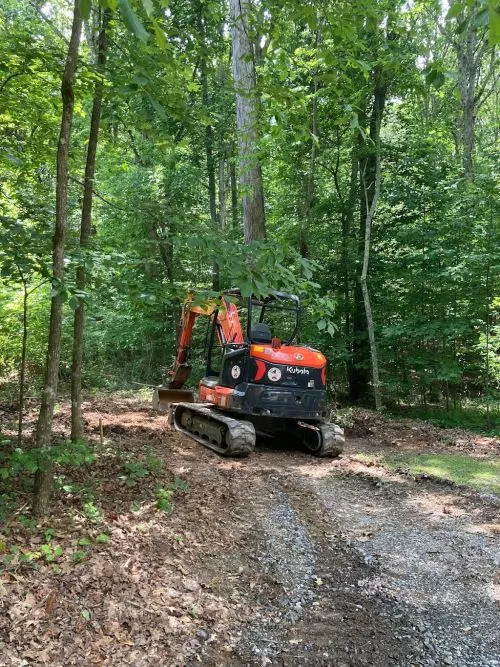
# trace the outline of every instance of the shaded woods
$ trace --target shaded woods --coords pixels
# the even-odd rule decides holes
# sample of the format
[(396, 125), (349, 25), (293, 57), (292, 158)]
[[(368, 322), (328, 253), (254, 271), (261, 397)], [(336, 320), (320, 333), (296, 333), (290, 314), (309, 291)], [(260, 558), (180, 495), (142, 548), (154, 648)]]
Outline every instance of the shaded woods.
[[(35, 512), (46, 513), (51, 483), (52, 417), (58, 393), (72, 395), (72, 441), (82, 441), (81, 393), (161, 383), (174, 355), (178, 301), (190, 286), (208, 290), (238, 285), (246, 294), (281, 289), (298, 293), (308, 307), (301, 336), (328, 355), (332, 401), (413, 410), (442, 419), (470, 419), (480, 428), (494, 428), (500, 376), (498, 349), (498, 273), (499, 222), (496, 148), (498, 144), (498, 73), (495, 56), (500, 18), (493, 4), (479, 0), (442, 7), (434, 2), (264, 2), (207, 0), (194, 3), (127, 0), (32, 2), (3, 0), (0, 10), (0, 400), (5, 409), (19, 415), (18, 445), (24, 446), (22, 424), (26, 398), (42, 400), (36, 433), (27, 438), (36, 472)], [(12, 439), (1, 450), (10, 458)]]

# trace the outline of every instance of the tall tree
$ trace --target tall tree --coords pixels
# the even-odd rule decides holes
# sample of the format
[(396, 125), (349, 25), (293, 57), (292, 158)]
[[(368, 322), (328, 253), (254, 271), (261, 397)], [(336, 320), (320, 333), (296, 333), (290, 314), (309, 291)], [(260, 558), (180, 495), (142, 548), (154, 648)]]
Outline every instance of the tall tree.
[(53, 274), (53, 295), (51, 301), (51, 306), (45, 377), (35, 439), (36, 447), (41, 450), (40, 464), (36, 473), (32, 513), (39, 515), (47, 514), (52, 486), (52, 467), (48, 450), (51, 443), (53, 414), (57, 395), (61, 344), (62, 314), (62, 294), (64, 275), (64, 257), (67, 222), (68, 194), (68, 159), (74, 108), (74, 93), (73, 86), (77, 65), (82, 23), (80, 0), (74, 0), (72, 27), (61, 84), (62, 113), (57, 152), (55, 229), (53, 240), (52, 270)]
[(259, 109), (259, 97), (257, 91), (254, 46), (250, 34), (251, 5), (250, 0), (230, 0), (230, 13), (232, 25), (232, 56), (234, 81), (236, 92), (236, 109), (239, 155), (239, 175), (243, 214), (244, 237), (246, 242), (264, 239), (266, 235), (265, 222), (263, 185), (261, 167), (258, 155), (259, 151), (259, 133), (258, 129)]
[[(486, 31), (484, 27), (478, 27), (478, 15), (481, 10), (479, 3), (473, 3), (469, 10), (459, 13), (459, 26), (452, 42), (456, 54), (457, 62), (458, 85), (460, 94), (460, 103), (461, 113), (459, 114), (458, 131), (462, 152), (462, 160), (464, 175), (467, 180), (473, 181), (473, 164), (477, 116), (481, 106), (492, 91), (488, 86), (495, 73), (495, 52), (488, 42)], [(486, 66), (484, 62), (487, 52), (491, 58)]]
[[(371, 310), (366, 282), (371, 236), (371, 229), (367, 230), (367, 223), (371, 226), (373, 204), (379, 198), (376, 192), (377, 174), (380, 168), (380, 134), (387, 96), (387, 76), (384, 71), (389, 43), (392, 38), (389, 28), (381, 28), (379, 24), (382, 17), (374, 14), (368, 19), (365, 38), (374, 51), (374, 63), (370, 79), (370, 86), (361, 105), (360, 121), (362, 127), (368, 128), (369, 136), (359, 132), (358, 138), (359, 212), (358, 265), (361, 269), (354, 291), (352, 361), (348, 366), (349, 378), (349, 394), (352, 401), (366, 401), (370, 396), (369, 377), (369, 367), (371, 358), (373, 375), (373, 337), (369, 332), (368, 313), (371, 318)], [(386, 16), (389, 27), (392, 22), (392, 16)], [(363, 274), (365, 282), (363, 287)]]
[[(216, 234), (218, 226), (218, 221), (216, 199), (216, 184), (214, 150), (214, 133), (211, 121), (205, 124), (205, 136), (204, 136), (208, 182), (208, 187), (210, 216), (212, 227)], [(199, 65), (203, 107), (206, 112), (210, 113), (210, 105), (209, 84), (207, 68), (207, 44), (206, 40), (205, 19), (203, 12), (203, 3), (199, 0), (196, 5), (197, 17), (197, 28), (199, 37), (200, 45)], [(213, 274), (213, 287), (216, 291), (220, 289), (218, 264), (214, 263)]]
[(363, 259), (360, 279), (360, 283), (363, 299), (370, 352), (372, 379), (372, 387), (375, 409), (380, 410), (382, 406), (379, 375), (378, 355), (375, 334), (375, 328), (368, 284), (368, 274), (371, 246), (371, 237), (372, 223), (377, 209), (377, 205), (380, 194), (380, 127), (382, 108), (379, 100), (377, 113), (379, 125), (377, 133), (377, 142), (375, 156), (375, 173), (373, 174), (374, 182), (367, 185), (364, 181), (365, 214)]
[(80, 249), (82, 253), (80, 264), (76, 270), (76, 288), (79, 294), (74, 316), (72, 365), (71, 386), (71, 440), (75, 442), (83, 437), (83, 426), (81, 405), (82, 395), (82, 365), (84, 336), (85, 304), (83, 296), (86, 287), (87, 277), (85, 251), (89, 242), (92, 226), (92, 210), (95, 166), (100, 124), (104, 84), (103, 78), (106, 62), (108, 43), (107, 31), (110, 18), (110, 10), (106, 10), (102, 13), (102, 17), (98, 39), (96, 64), (98, 72), (98, 78), (95, 83), (86, 159), (80, 232)]

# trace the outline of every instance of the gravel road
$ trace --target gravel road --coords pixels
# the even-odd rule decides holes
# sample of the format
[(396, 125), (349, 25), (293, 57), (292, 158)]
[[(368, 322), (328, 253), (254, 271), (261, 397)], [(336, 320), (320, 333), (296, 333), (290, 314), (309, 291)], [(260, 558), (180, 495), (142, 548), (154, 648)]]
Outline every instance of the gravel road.
[(232, 629), (232, 656), (206, 655), (209, 664), (260, 665), (334, 665), (338, 667), (366, 665), (493, 667), (500, 665), (500, 582), (497, 575), (500, 563), (499, 510), (494, 498), (485, 499), (474, 493), (427, 481), (418, 481), (363, 465), (347, 456), (335, 462), (316, 461), (299, 452), (277, 451), (270, 449), (259, 450), (249, 461), (217, 464), (219, 469), (229, 475), (233, 513), (241, 530), (231, 548), (238, 559), (244, 604), (250, 612), (247, 619)]

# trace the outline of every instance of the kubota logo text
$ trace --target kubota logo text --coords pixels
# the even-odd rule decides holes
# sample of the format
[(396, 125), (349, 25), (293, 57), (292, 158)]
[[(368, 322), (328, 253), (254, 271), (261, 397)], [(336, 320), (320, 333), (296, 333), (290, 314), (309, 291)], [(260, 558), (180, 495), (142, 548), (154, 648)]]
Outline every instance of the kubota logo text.
[(303, 367), (299, 367), (295, 366), (295, 367), (291, 366), (287, 366), (286, 369), (288, 373), (297, 374), (309, 375), (310, 374), (309, 369)]

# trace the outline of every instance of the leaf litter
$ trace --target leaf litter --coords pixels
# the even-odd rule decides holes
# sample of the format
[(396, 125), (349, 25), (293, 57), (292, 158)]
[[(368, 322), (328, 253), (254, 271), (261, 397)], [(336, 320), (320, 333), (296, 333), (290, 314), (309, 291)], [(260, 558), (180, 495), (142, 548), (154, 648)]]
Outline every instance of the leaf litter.
[[(494, 573), (494, 552), (498, 553), (498, 533), (487, 527), (498, 525), (498, 509), (471, 491), (443, 489), (429, 480), (412, 480), (362, 465), (350, 459), (350, 452), (376, 450), (376, 430), (364, 439), (352, 439), (345, 457), (338, 461), (318, 461), (301, 452), (261, 445), (248, 461), (223, 460), (168, 428), (165, 418), (134, 399), (111, 398), (89, 401), (84, 407), (87, 437), (96, 443), (97, 459), (91, 467), (63, 471), (67, 487), (84, 489), (76, 492), (57, 490), (51, 516), (34, 528), (10, 521), (0, 540), (8, 548), (37, 552), (50, 528), (50, 544), (63, 550), (53, 562), (40, 557), (26, 563), (17, 557), (0, 575), (0, 665), (5, 667), (31, 665), (150, 665), (183, 666), (254, 665), (419, 666), (496, 667), (494, 648), (498, 637), (492, 622), (498, 581)], [(161, 462), (130, 486), (120, 480), (124, 461), (145, 461), (153, 457)], [(175, 492), (169, 514), (156, 507), (155, 492), (180, 477), (189, 484), (188, 492)], [(417, 439), (408, 421), (400, 423), (397, 439), (421, 449), (432, 446), (432, 438)], [(438, 596), (449, 595), (448, 610), (429, 596), (440, 561)], [(57, 417), (61, 434), (67, 429), (69, 409), (64, 403)], [(92, 521), (83, 509), (85, 500), (99, 511)], [(456, 586), (469, 607), (461, 605), (454, 591)], [(105, 438), (100, 446), (100, 422)], [(70, 555), (81, 552), (77, 562)]]

